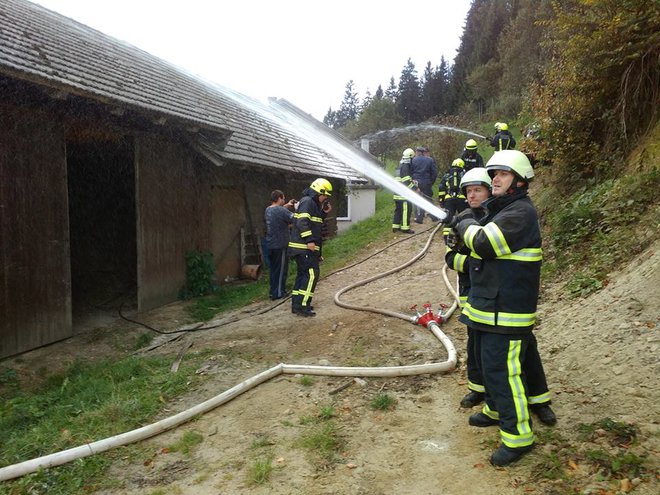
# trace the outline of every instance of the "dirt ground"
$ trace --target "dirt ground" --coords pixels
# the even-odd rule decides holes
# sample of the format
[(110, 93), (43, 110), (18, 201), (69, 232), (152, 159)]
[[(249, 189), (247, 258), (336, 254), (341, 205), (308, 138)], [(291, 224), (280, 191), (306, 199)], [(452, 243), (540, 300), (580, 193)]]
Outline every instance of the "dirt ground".
[[(487, 461), (498, 440), (497, 428), (470, 428), (466, 420), (473, 411), (459, 408), (458, 403), (467, 390), (464, 363), (466, 332), (454, 315), (443, 328), (459, 352), (459, 366), (452, 372), (396, 378), (365, 378), (363, 384), (346, 377), (313, 377), (311, 384), (303, 384), (299, 376), (281, 375), (184, 425), (145, 442), (149, 458), (118, 460), (108, 475), (124, 482), (122, 487), (103, 494), (308, 494), (312, 495), (357, 494), (476, 494), (569, 493), (564, 483), (543, 479), (540, 468), (551, 447), (540, 440), (536, 449), (512, 467), (495, 469)], [(585, 298), (568, 299), (558, 287), (543, 288), (537, 336), (559, 422), (553, 429), (533, 423), (541, 439), (559, 435), (575, 445), (578, 425), (607, 418), (633, 423), (640, 427), (638, 454), (647, 455), (654, 470), (658, 466), (659, 373), (658, 243), (613, 277), (605, 290)], [(208, 331), (194, 333), (150, 351), (175, 355), (191, 341), (189, 353), (212, 349), (210, 356), (198, 372), (210, 378), (168, 409), (170, 415), (208, 399), (279, 363), (348, 366), (393, 366), (444, 361), (447, 354), (440, 342), (426, 329), (392, 317), (340, 308), (332, 301), (337, 290), (401, 264), (420, 252), (432, 230), (429, 222), (426, 233), (416, 235), (344, 271), (322, 275), (314, 301), (316, 318), (304, 318), (291, 314), (289, 304), (260, 303), (236, 313), (242, 320)], [(441, 278), (444, 250), (439, 234), (426, 256), (404, 270), (344, 294), (341, 301), (410, 314), (410, 305), (431, 302), (435, 311), (441, 303), (451, 304), (451, 297)], [(302, 419), (317, 416), (322, 406), (332, 406), (342, 445), (336, 463), (323, 464), (300, 445), (300, 438), (309, 427)], [(100, 329), (22, 356), (23, 367), (57, 354), (61, 359), (81, 353), (104, 353), (110, 348), (107, 331)], [(576, 463), (561, 467), (582, 480), (579, 493), (658, 493), (657, 475), (620, 485), (601, 481)], [(145, 322), (170, 331), (185, 319), (181, 304), (175, 304), (139, 317)], [(248, 483), (248, 470), (257, 458), (270, 454), (274, 468), (267, 483), (255, 486)], [(200, 432), (204, 440), (187, 455), (166, 452), (168, 447), (187, 431)], [(395, 398), (395, 408), (385, 411), (372, 409), (369, 404), (379, 392)], [(373, 246), (362, 255), (366, 258), (384, 246)], [(257, 316), (249, 316), (272, 305), (273, 309)]]

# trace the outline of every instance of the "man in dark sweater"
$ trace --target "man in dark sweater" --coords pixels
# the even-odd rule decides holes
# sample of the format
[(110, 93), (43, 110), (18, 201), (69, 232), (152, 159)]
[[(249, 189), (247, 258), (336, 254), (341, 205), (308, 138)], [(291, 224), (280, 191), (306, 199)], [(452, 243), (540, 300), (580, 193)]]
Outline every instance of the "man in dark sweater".
[(296, 201), (292, 198), (285, 206), (285, 194), (279, 190), (274, 190), (271, 194), (271, 205), (267, 207), (264, 214), (266, 226), (266, 237), (268, 248), (268, 257), (270, 269), (270, 300), (280, 299), (287, 296), (286, 285), (286, 280), (288, 272), (288, 257), (287, 253), (290, 234), (289, 235), (290, 226), (293, 222), (294, 216), (293, 209)]

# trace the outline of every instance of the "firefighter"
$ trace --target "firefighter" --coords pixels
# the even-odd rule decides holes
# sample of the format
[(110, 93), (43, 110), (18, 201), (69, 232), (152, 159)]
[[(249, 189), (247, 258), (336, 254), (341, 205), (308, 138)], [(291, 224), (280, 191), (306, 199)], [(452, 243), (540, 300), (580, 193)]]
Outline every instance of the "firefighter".
[[(556, 424), (557, 419), (550, 406), (550, 396), (545, 374), (534, 335), (532, 333), (532, 341), (529, 347), (526, 360), (523, 364), (523, 370), (526, 374), (529, 391), (528, 396), (531, 411), (536, 414), (540, 421), (549, 426)], [(490, 197), (491, 179), (486, 169), (478, 168), (465, 173), (461, 182), (461, 187), (470, 207), (459, 215), (456, 221), (463, 217), (471, 216), (478, 221), (483, 218), (485, 214), (482, 203)], [(481, 368), (480, 359), (475, 350), (475, 330), (468, 325), (467, 357), (468, 393), (460, 402), (461, 407), (470, 408), (484, 401), (485, 390), (481, 376)], [(455, 241), (456, 236), (453, 230), (447, 245), (445, 260), (448, 266), (459, 273), (459, 292), (460, 306), (464, 307), (471, 284), (470, 283), (467, 259), (471, 253), (462, 243)]]
[[(468, 203), (470, 215), (478, 220), (485, 214), (481, 203), (490, 197), (491, 179), (485, 168), (479, 167), (466, 172), (463, 176), (460, 185)], [(447, 236), (445, 261), (448, 267), (458, 272), (458, 284), (460, 304), (461, 308), (465, 306), (470, 288), (470, 278), (468, 268), (468, 262), (470, 251), (462, 242), (456, 242), (456, 237), (453, 233)], [(478, 357), (475, 353), (475, 331), (468, 324), (467, 329), (468, 336), (467, 340), (466, 361), (469, 392), (461, 399), (460, 406), (464, 408), (470, 408), (484, 401), (485, 390), (481, 376)]]
[[(409, 234), (414, 234), (414, 231), (410, 229), (410, 222), (412, 214), (412, 203), (399, 194), (394, 194), (393, 197), (395, 204), (395, 208), (393, 217), (392, 228), (393, 232), (399, 232)], [(404, 149), (395, 180), (396, 180), (412, 190), (417, 190), (417, 186), (413, 181), (410, 174), (410, 168), (412, 159), (415, 155), (415, 151), (411, 148)]]
[(292, 312), (304, 317), (316, 316), (311, 304), (320, 273), (319, 264), (322, 259), (322, 233), (323, 221), (332, 208), (328, 200), (332, 193), (332, 185), (327, 179), (319, 178), (311, 183), (310, 187), (304, 190), (296, 211), (289, 245), (289, 255), (296, 260), (297, 274), (292, 292)]
[(499, 122), (495, 124), (496, 134), (490, 141), (491, 146), (497, 151), (507, 150), (515, 148), (516, 142), (514, 138), (510, 132), (507, 123)]
[(469, 139), (465, 144), (464, 150), (461, 157), (465, 164), (464, 168), (465, 172), (478, 167), (484, 167), (483, 157), (478, 153), (477, 149), (478, 145), (477, 141), (473, 139)]
[[(488, 214), (480, 221), (470, 218), (456, 218), (451, 222), (462, 241), (472, 251), (469, 263), (471, 288), (460, 320), (475, 329), (475, 345), (480, 361), (485, 390), (485, 404), (481, 412), (471, 415), (468, 424), (481, 427), (499, 425), (501, 444), (491, 455), (490, 461), (493, 465), (502, 466), (512, 463), (534, 447), (534, 437), (530, 416), (530, 404), (542, 398), (544, 412), (550, 411), (547, 397), (538, 398), (531, 395), (528, 386), (528, 377), (522, 366), (534, 359), (536, 343), (532, 332), (535, 322), (540, 280), (540, 270), (542, 257), (541, 238), (537, 212), (528, 195), (528, 186), (535, 173), (525, 154), (515, 150), (496, 151), (485, 167), (492, 180), (492, 196), (483, 205)], [(542, 366), (533, 366), (534, 371), (542, 370)]]
[[(447, 212), (447, 218), (450, 219), (467, 208), (467, 202), (460, 185), (464, 172), (465, 161), (457, 157), (452, 163), (448, 170), (439, 181), (438, 192), (438, 197), (439, 203)], [(445, 221), (445, 226), (443, 230), (443, 236), (446, 242), (447, 237), (452, 230), (446, 225), (447, 221)]]

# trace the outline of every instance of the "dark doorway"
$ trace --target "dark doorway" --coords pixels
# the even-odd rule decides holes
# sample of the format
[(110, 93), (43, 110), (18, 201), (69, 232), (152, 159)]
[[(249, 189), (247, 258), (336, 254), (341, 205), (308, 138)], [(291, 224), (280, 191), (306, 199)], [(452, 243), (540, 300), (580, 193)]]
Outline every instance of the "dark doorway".
[(74, 333), (108, 322), (117, 317), (120, 306), (134, 309), (137, 299), (136, 209), (134, 153), (132, 141), (127, 139), (119, 139), (115, 141), (93, 141), (67, 142), (67, 158), (71, 261), (72, 305)]

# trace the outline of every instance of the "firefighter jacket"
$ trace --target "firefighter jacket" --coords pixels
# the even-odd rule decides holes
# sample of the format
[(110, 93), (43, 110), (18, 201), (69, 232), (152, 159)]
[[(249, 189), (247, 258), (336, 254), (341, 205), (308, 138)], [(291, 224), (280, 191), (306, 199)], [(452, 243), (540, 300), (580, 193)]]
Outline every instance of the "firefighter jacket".
[(491, 146), (495, 148), (495, 151), (507, 150), (508, 149), (514, 149), (516, 145), (516, 142), (509, 130), (497, 132), (491, 141)]
[(480, 167), (484, 167), (483, 157), (475, 150), (467, 150), (466, 148), (460, 158), (464, 161), (465, 164), (464, 169), (464, 173), (474, 168)]
[(438, 198), (440, 202), (450, 198), (466, 199), (460, 186), (461, 180), (465, 170), (461, 167), (450, 166), (448, 172), (444, 174), (439, 183), (438, 188)]
[(307, 243), (314, 242), (316, 246), (315, 250), (320, 256), (322, 243), (322, 232), (323, 222), (326, 216), (318, 199), (319, 195), (313, 190), (309, 188), (303, 192), (303, 196), (299, 202), (294, 217), (289, 245), (289, 255), (292, 256), (303, 254), (308, 251)]
[[(471, 285), (470, 281), (469, 264), (470, 251), (457, 234), (451, 228), (446, 238), (446, 247), (445, 262), (449, 268), (457, 272), (458, 276), (458, 290), (460, 305), (462, 309), (465, 305)], [(470, 208), (461, 215), (467, 218), (470, 213), (474, 219), (482, 218), (485, 214), (483, 208)]]
[[(394, 177), (396, 181), (400, 182), (407, 187), (414, 190), (416, 189), (416, 187), (412, 180), (410, 173), (411, 159), (402, 159), (399, 166), (398, 171), (397, 177)], [(407, 200), (402, 196), (394, 193), (393, 198), (395, 200)]]
[(527, 190), (523, 189), (508, 195), (490, 198), (482, 204), (488, 213), (483, 220), (465, 219), (460, 221), (456, 227), (456, 231), (470, 251), (469, 268), (471, 288), (460, 321), (478, 330), (499, 333), (522, 333), (532, 330), (536, 319), (536, 312), (540, 281), (540, 272), (542, 257), (541, 236), (536, 209), (527, 195)]

